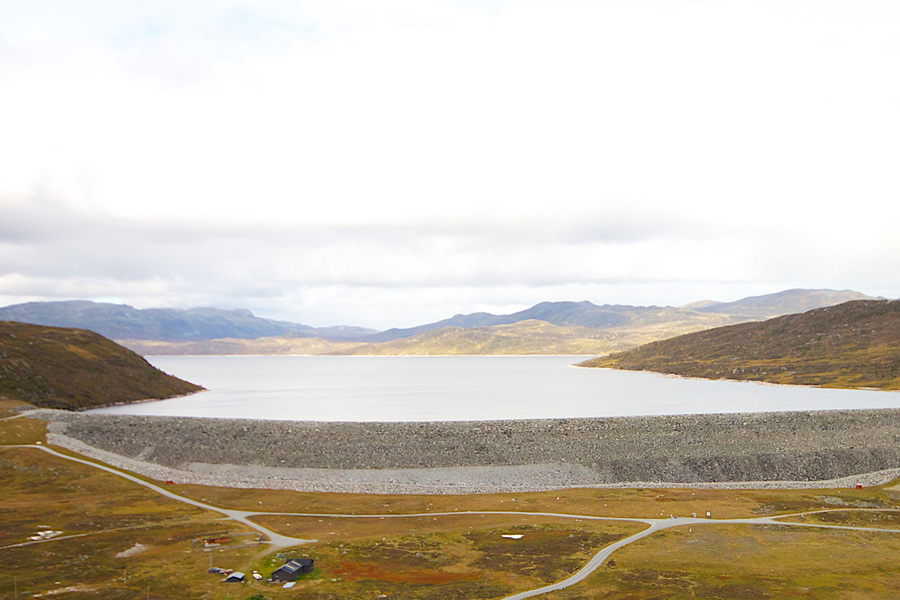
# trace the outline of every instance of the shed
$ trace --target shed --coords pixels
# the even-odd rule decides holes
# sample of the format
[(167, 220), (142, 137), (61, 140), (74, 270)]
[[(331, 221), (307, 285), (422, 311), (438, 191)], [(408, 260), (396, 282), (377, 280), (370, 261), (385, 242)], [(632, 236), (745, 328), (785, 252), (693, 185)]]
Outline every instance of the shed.
[(271, 576), (271, 580), (276, 581), (282, 581), (286, 582), (293, 581), (301, 574), (311, 572), (313, 569), (314, 559), (302, 558), (300, 559), (288, 559), (285, 564), (273, 572)]
[(226, 583), (239, 583), (244, 581), (245, 577), (244, 573), (237, 571), (232, 573), (226, 577), (223, 581)]

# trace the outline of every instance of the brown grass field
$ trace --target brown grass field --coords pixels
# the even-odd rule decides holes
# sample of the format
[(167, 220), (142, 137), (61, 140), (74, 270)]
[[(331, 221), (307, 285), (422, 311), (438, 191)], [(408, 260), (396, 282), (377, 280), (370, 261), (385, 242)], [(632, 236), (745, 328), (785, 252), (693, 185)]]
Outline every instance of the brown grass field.
[[(762, 525), (701, 524), (659, 531), (614, 553), (606, 564), (580, 584), (541, 597), (551, 600), (683, 598), (900, 598), (900, 489), (890, 485), (860, 489), (802, 490), (614, 489), (572, 489), (541, 493), (458, 496), (402, 496), (306, 493), (181, 485), (165, 486), (178, 494), (219, 506), (257, 511), (343, 514), (424, 514), (397, 518), (349, 518), (264, 515), (253, 520), (281, 534), (318, 540), (314, 543), (275, 552), (255, 543), (251, 530), (216, 513), (171, 500), (116, 476), (28, 448), (8, 447), (44, 441), (44, 423), (26, 418), (0, 419), (0, 599), (27, 598), (194, 599), (408, 599), (412, 600), (497, 599), (566, 578), (604, 546), (647, 527), (642, 523), (504, 514), (496, 511), (548, 512), (628, 518), (712, 513), (713, 518), (750, 517), (830, 510), (788, 519), (799, 522), (889, 529), (894, 531), (872, 532)], [(291, 590), (254, 581), (229, 585), (207, 572), (211, 556), (197, 539), (228, 531), (232, 540), (214, 548), (213, 565), (267, 576), (288, 557), (312, 557), (317, 567)], [(41, 530), (62, 532), (48, 541), (26, 543)], [(435, 512), (490, 511), (498, 514), (427, 515)], [(9, 416), (12, 403), (0, 401), (0, 417)], [(501, 538), (501, 534), (522, 534), (519, 540)]]

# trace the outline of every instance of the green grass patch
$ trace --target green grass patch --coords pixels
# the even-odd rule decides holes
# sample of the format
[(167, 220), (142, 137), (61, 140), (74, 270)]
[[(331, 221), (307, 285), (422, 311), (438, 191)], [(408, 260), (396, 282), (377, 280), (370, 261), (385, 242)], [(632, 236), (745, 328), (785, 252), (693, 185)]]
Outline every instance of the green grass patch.
[(707, 526), (703, 525), (665, 531), (628, 546), (615, 554), (612, 565), (607, 564), (590, 577), (584, 584), (552, 595), (547, 598), (573, 600), (608, 596), (615, 598), (693, 598), (740, 599), (805, 597), (821, 599), (856, 598), (896, 598), (900, 583), (900, 571), (895, 567), (900, 551), (900, 535), (893, 533), (868, 533), (800, 528), (738, 525)]
[[(896, 559), (900, 554), (897, 484), (861, 489), (793, 490), (581, 489), (539, 493), (472, 496), (402, 496), (304, 493), (179, 485), (168, 487), (214, 504), (257, 510), (356, 514), (421, 512), (421, 516), (353, 518), (259, 516), (256, 521), (280, 533), (319, 541), (274, 553), (263, 546), (224, 545), (209, 553), (194, 541), (211, 533), (229, 531), (235, 539), (251, 530), (216, 514), (173, 501), (111, 474), (27, 448), (0, 448), (0, 476), (5, 488), (0, 500), (0, 557), (7, 577), (0, 581), (0, 598), (11, 598), (14, 577), (21, 596), (54, 593), (52, 598), (144, 598), (150, 585), (150, 598), (244, 599), (260, 595), (264, 598), (367, 600), (383, 596), (413, 600), (494, 599), (563, 579), (577, 570), (603, 546), (645, 528), (641, 523), (505, 514), (434, 514), (470, 511), (528, 511), (632, 517), (664, 517), (711, 511), (717, 518), (785, 515), (806, 510), (843, 509), (804, 516), (804, 522), (891, 529), (886, 534), (779, 526), (744, 526), (709, 523), (659, 532), (615, 553), (607, 564), (585, 582), (547, 598), (761, 598), (798, 596), (821, 598), (893, 598), (900, 588)], [(315, 559), (316, 570), (300, 578), (293, 589), (251, 580), (241, 584), (223, 584), (220, 576), (207, 573), (211, 557), (213, 566), (269, 575), (289, 557)], [(19, 546), (42, 531), (62, 532), (49, 541)], [(23, 419), (0, 422), (0, 436), (10, 425)]]

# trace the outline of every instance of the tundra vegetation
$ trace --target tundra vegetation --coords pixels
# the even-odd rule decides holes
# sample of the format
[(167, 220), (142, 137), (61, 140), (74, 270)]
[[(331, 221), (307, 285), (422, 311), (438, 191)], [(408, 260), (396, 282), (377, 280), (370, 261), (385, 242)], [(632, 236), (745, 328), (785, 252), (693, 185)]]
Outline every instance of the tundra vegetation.
[[(249, 527), (221, 519), (221, 514), (176, 502), (117, 476), (18, 445), (46, 443), (43, 421), (16, 417), (17, 401), (0, 401), (0, 478), (5, 488), (0, 500), (0, 560), (4, 566), (0, 582), (0, 598), (118, 598), (299, 599), (497, 599), (567, 577), (604, 546), (645, 528), (643, 523), (499, 513), (505, 511), (650, 518), (712, 513), (713, 518), (788, 515), (806, 511), (844, 509), (790, 518), (815, 523), (879, 527), (892, 531), (882, 532), (707, 523), (658, 532), (620, 550), (584, 582), (545, 597), (553, 599), (624, 598), (764, 598), (768, 597), (895, 598), (900, 590), (900, 573), (896, 566), (900, 551), (900, 489), (895, 484), (857, 489), (574, 489), (519, 494), (427, 495), (332, 494), (225, 488), (180, 484), (165, 486), (176, 493), (215, 506), (273, 513), (314, 513), (320, 516), (264, 515), (253, 520), (281, 534), (317, 540), (313, 543), (272, 551), (254, 543)], [(209, 565), (267, 576), (288, 557), (313, 557), (316, 568), (289, 590), (249, 578), (244, 583), (226, 584), (207, 572)], [(225, 530), (231, 539), (205, 549), (200, 539)], [(418, 515), (398, 518), (342, 518), (323, 515)]]
[(142, 357), (95, 333), (84, 330), (41, 326), (0, 320), (0, 398), (21, 400), (40, 407), (79, 409), (149, 399), (162, 399), (196, 392), (203, 388), (164, 373), (153, 367)]
[(900, 301), (862, 300), (781, 317), (758, 323), (746, 323), (713, 329), (655, 342), (627, 351), (584, 362), (581, 366), (653, 371), (692, 377), (744, 380), (843, 388), (875, 388), (889, 390), (900, 390)]
[[(44, 421), (22, 417), (18, 411), (27, 404), (73, 408), (189, 392), (130, 353), (89, 332), (4, 324), (0, 334), (0, 479), (4, 491), (0, 498), (0, 599), (25, 598), (174, 598), (224, 600), (301, 599), (498, 599), (566, 578), (602, 548), (646, 527), (629, 519), (712, 514), (713, 519), (774, 516), (799, 524), (853, 527), (858, 529), (812, 528), (778, 525), (705, 523), (659, 531), (617, 551), (585, 581), (545, 597), (553, 599), (626, 598), (895, 598), (900, 596), (900, 486), (895, 483), (858, 489), (612, 489), (580, 488), (512, 494), (445, 495), (396, 495), (315, 493), (174, 484), (165, 486), (177, 494), (215, 506), (261, 513), (252, 521), (281, 534), (316, 541), (294, 547), (273, 549), (257, 542), (252, 527), (224, 519), (218, 512), (181, 503), (112, 474), (39, 451), (47, 442)], [(861, 302), (759, 324), (764, 328), (712, 333), (703, 346), (717, 350), (707, 361), (727, 359), (735, 375), (741, 360), (777, 360), (762, 353), (738, 355), (733, 342), (817, 367), (809, 371), (790, 365), (802, 378), (791, 382), (897, 389), (897, 302)], [(226, 584), (208, 566), (268, 575), (288, 557), (313, 557), (316, 567), (290, 590), (249, 578), (244, 583)], [(698, 346), (683, 363), (703, 363)], [(584, 515), (612, 517), (612, 522), (583, 519)], [(716, 345), (717, 334), (733, 341)], [(209, 536), (218, 538), (214, 545), (202, 544)]]

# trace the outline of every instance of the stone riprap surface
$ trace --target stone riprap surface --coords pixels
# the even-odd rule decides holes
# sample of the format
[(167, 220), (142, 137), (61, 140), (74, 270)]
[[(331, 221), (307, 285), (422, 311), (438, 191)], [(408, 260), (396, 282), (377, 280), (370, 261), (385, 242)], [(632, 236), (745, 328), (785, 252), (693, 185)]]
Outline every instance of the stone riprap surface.
[(332, 491), (425, 492), (465, 493), (641, 483), (724, 484), (749, 481), (760, 487), (777, 482), (820, 482), (885, 471), (879, 475), (845, 480), (872, 483), (896, 476), (900, 465), (900, 409), (505, 421), (393, 423), (328, 423), (134, 416), (39, 411), (40, 418), (51, 421), (52, 443), (85, 445), (103, 452), (105, 461), (119, 456), (137, 470), (159, 468), (157, 479), (176, 475), (196, 482), (241, 487), (270, 487)]

